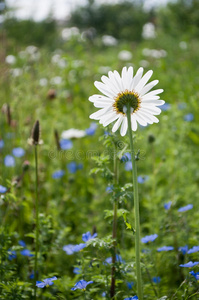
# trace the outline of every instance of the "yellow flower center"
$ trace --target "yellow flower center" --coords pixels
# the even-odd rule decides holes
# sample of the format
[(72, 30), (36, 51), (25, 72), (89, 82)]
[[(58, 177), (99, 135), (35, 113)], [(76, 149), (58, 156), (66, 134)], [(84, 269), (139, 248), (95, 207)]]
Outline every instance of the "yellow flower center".
[(141, 101), (138, 94), (136, 92), (132, 91), (125, 90), (125, 91), (120, 93), (115, 97), (115, 101), (113, 105), (113, 107), (116, 112), (117, 113), (121, 113), (125, 115), (124, 108), (125, 106), (126, 108), (129, 104), (132, 109), (132, 113), (136, 112), (140, 107)]

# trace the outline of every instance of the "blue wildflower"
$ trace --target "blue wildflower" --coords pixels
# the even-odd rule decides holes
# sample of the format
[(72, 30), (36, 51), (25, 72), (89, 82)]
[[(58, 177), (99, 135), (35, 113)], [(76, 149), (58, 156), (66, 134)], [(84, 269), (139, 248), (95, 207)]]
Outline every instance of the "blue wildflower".
[(29, 276), (30, 279), (34, 279), (34, 272), (32, 271)]
[(189, 113), (185, 115), (184, 118), (185, 121), (188, 122), (192, 121), (194, 119), (194, 115), (191, 113)]
[(81, 273), (81, 269), (77, 267), (76, 266), (73, 270), (73, 273), (76, 274), (80, 274)]
[(88, 282), (84, 280), (81, 280), (77, 282), (73, 288), (70, 289), (73, 291), (78, 289), (82, 289), (85, 290), (87, 286), (88, 285), (94, 282), (92, 281), (88, 281)]
[(180, 247), (179, 246), (178, 251), (181, 251), (184, 256), (186, 254), (188, 250), (188, 246), (187, 245), (185, 246)]
[(85, 248), (86, 246), (86, 244), (85, 243), (81, 243), (77, 245), (75, 245), (74, 250), (74, 252), (78, 252)]
[(170, 246), (164, 246), (157, 249), (158, 252), (166, 251), (170, 251), (174, 249), (174, 247)]
[(162, 111), (166, 111), (170, 109), (171, 107), (172, 106), (168, 103), (163, 103), (165, 104), (161, 105), (161, 109)]
[(71, 244), (63, 246), (63, 250), (67, 253), (65, 254), (71, 255), (76, 252), (80, 251), (87, 246), (85, 245), (87, 244), (81, 243), (77, 245), (73, 245)]
[(12, 150), (13, 155), (16, 157), (21, 157), (25, 155), (25, 150), (23, 148), (19, 147), (15, 148)]
[(164, 204), (164, 208), (167, 210), (169, 210), (172, 204), (172, 201), (168, 201), (170, 202)]
[(40, 288), (44, 288), (45, 286), (48, 287), (54, 284), (53, 280), (54, 281), (57, 280), (57, 277), (53, 276), (55, 277), (44, 279), (42, 283), (42, 281), (36, 281), (36, 286)]
[(1, 150), (4, 146), (4, 141), (2, 140), (0, 140), (0, 148)]
[(23, 247), (26, 247), (26, 243), (22, 240), (19, 240), (18, 244)]
[(199, 264), (199, 262), (195, 262), (189, 261), (189, 262), (185, 264), (181, 264), (180, 267), (186, 267), (190, 268), (195, 266)]
[(127, 171), (131, 171), (132, 169), (132, 162), (131, 161), (127, 161), (125, 164), (125, 170)]
[(149, 235), (144, 237), (141, 239), (142, 243), (147, 243), (152, 242), (159, 236), (156, 234), (152, 234), (154, 235)]
[(8, 258), (10, 261), (16, 258), (17, 257), (16, 252), (17, 251), (12, 250), (8, 250)]
[(59, 170), (55, 171), (52, 175), (53, 180), (54, 179), (58, 179), (63, 177), (65, 173), (65, 171), (63, 170)]
[(26, 249), (22, 249), (24, 250), (20, 251), (21, 255), (29, 257), (31, 257), (35, 255), (31, 254), (30, 250)]
[(182, 110), (186, 108), (187, 104), (185, 103), (179, 103), (178, 106), (179, 109)]
[(127, 282), (127, 287), (128, 289), (132, 289), (134, 285), (134, 282)]
[(128, 152), (124, 153), (125, 154), (121, 157), (121, 161), (124, 162), (131, 161), (131, 154)]
[(149, 249), (142, 249), (142, 253), (146, 253), (147, 254), (151, 252), (151, 250)]
[(104, 133), (105, 136), (110, 136), (111, 135), (110, 132), (109, 132), (105, 130)]
[[(116, 254), (116, 261), (121, 263), (125, 263), (125, 262), (121, 257), (120, 255)], [(112, 257), (110, 257), (106, 259), (105, 262), (109, 264), (113, 263), (112, 262)]]
[(106, 190), (107, 193), (111, 193), (113, 190), (113, 185), (111, 185), (107, 187)]
[(138, 176), (137, 180), (138, 182), (138, 183), (142, 184), (148, 180), (149, 178), (150, 177), (146, 175), (144, 176)]
[(136, 296), (132, 296), (134, 297), (130, 297), (123, 299), (126, 300), (138, 300), (138, 297)]
[(6, 155), (4, 159), (4, 162), (5, 166), (10, 167), (16, 166), (15, 165), (15, 161), (14, 157), (10, 155)]
[(8, 139), (12, 139), (14, 137), (14, 133), (10, 132), (9, 131), (6, 135), (6, 136)]
[(198, 282), (199, 280), (199, 272), (195, 273), (193, 272), (195, 271), (192, 271), (188, 273), (192, 275), (193, 275)]
[(178, 209), (178, 212), (184, 212), (192, 209), (193, 208), (193, 204), (189, 204), (185, 206)]
[(89, 125), (91, 126), (85, 130), (86, 134), (91, 136), (94, 135), (97, 128), (97, 124), (93, 122)]
[(0, 186), (0, 193), (5, 193), (7, 190), (7, 188), (1, 185)]
[(193, 248), (189, 249), (187, 253), (189, 254), (194, 253), (199, 251), (199, 246), (193, 246)]
[(86, 232), (88, 233), (84, 233), (82, 236), (82, 240), (85, 242), (89, 241), (90, 240), (95, 238), (96, 236), (97, 238), (97, 233), (94, 233), (92, 236), (90, 232)]
[(60, 148), (63, 150), (68, 150), (72, 148), (73, 146), (73, 144), (71, 140), (63, 139), (61, 139), (60, 142)]
[(161, 280), (159, 276), (155, 277), (152, 278), (153, 283), (157, 284), (160, 283), (160, 279)]
[(75, 245), (70, 244), (68, 245), (63, 246), (63, 250), (67, 253), (65, 254), (71, 255), (75, 252), (74, 249)]
[(77, 172), (77, 170), (84, 168), (83, 167), (83, 165), (81, 164), (77, 164), (76, 162), (72, 162), (68, 164), (67, 163), (67, 167), (69, 171), (69, 172), (73, 174)]
[(103, 297), (106, 297), (106, 292), (104, 292), (100, 295)]

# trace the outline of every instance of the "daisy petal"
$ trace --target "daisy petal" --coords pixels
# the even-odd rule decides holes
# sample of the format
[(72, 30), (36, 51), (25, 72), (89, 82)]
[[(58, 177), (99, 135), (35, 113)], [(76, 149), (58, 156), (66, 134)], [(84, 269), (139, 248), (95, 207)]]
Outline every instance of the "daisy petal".
[(159, 121), (156, 117), (148, 113), (146, 113), (142, 111), (142, 115), (145, 116), (146, 120), (148, 120), (148, 119), (152, 121), (154, 123), (158, 123)]
[(135, 91), (139, 93), (143, 88), (150, 78), (152, 76), (153, 72), (152, 70), (151, 70), (147, 72), (138, 83), (136, 86), (134, 86)]
[(96, 108), (100, 108), (111, 107), (112, 105), (112, 104), (104, 102), (96, 101), (95, 100), (94, 105)]
[(122, 122), (124, 117), (122, 116), (121, 115), (115, 123), (112, 129), (112, 132), (116, 132), (120, 126)]
[(146, 121), (139, 113), (140, 112), (137, 112), (133, 115), (135, 115), (135, 118), (139, 124), (143, 126), (147, 126), (147, 122)]
[(131, 126), (133, 131), (136, 131), (137, 129), (137, 122), (133, 115), (131, 115)]
[(143, 68), (141, 68), (143, 67), (139, 68), (134, 78), (133, 79), (130, 89), (131, 90), (133, 90), (136, 85), (137, 85), (141, 78), (143, 73)]
[(110, 110), (111, 109), (106, 107), (102, 109), (101, 109), (94, 113), (89, 116), (90, 118), (95, 120), (99, 120), (101, 117), (102, 116)]
[(163, 89), (159, 89), (152, 91), (142, 96), (142, 99), (151, 98), (157, 95), (158, 94), (162, 93), (163, 91)]
[(89, 97), (89, 100), (90, 102), (101, 101), (109, 103), (107, 102), (112, 103), (115, 101), (113, 99), (108, 97), (96, 94), (94, 95)]
[(120, 92), (120, 88), (115, 84), (114, 83), (111, 79), (106, 76), (102, 76), (101, 79), (102, 81), (105, 85), (110, 87), (110, 88), (114, 93), (115, 94), (119, 93)]
[(140, 96), (143, 96), (144, 95), (156, 85), (158, 84), (159, 80), (155, 80), (149, 83), (144, 87), (140, 93)]
[(105, 127), (117, 119), (118, 119), (119, 115), (114, 112), (113, 113), (107, 114), (104, 118), (100, 120), (100, 124), (101, 124)]
[(124, 90), (130, 90), (131, 85), (133, 80), (133, 68), (132, 66), (128, 68), (128, 71), (126, 67), (123, 68), (122, 73), (122, 79)]
[(107, 96), (112, 98), (113, 97), (117, 95), (114, 93), (109, 89), (108, 88), (105, 84), (101, 83), (102, 82), (95, 81), (94, 84), (98, 90)]
[(128, 128), (127, 123), (127, 119), (128, 118), (124, 117), (121, 127), (120, 132), (121, 136), (124, 136), (125, 135), (127, 131), (127, 126)]
[(139, 112), (139, 117), (143, 119), (143, 120), (149, 124), (153, 124), (153, 121), (147, 116), (150, 114), (144, 114), (143, 112)]
[[(142, 104), (151, 104), (156, 106), (160, 106), (164, 104), (166, 102), (163, 100), (144, 100), (143, 99)], [(144, 105), (143, 106), (144, 108)]]
[(142, 107), (142, 111), (148, 113), (155, 115), (159, 115), (161, 112), (161, 110), (159, 108), (155, 107)]

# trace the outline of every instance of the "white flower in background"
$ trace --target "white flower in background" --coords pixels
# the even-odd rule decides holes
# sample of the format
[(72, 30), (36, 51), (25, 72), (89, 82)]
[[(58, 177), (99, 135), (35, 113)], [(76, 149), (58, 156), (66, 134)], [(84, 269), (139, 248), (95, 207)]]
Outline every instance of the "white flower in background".
[(78, 68), (84, 66), (84, 61), (80, 60), (73, 60), (71, 63), (72, 68)]
[(45, 78), (41, 78), (39, 81), (39, 85), (42, 86), (47, 86), (48, 82), (49, 81)]
[(112, 36), (108, 35), (103, 35), (102, 38), (102, 43), (106, 46), (116, 46), (118, 44), (118, 40)]
[(121, 125), (120, 133), (123, 137), (126, 134), (128, 125), (127, 121), (126, 111), (128, 104), (131, 109), (131, 124), (133, 132), (137, 130), (137, 121), (140, 125), (145, 126), (148, 124), (158, 123), (159, 121), (155, 115), (159, 115), (162, 111), (157, 106), (163, 105), (165, 103), (163, 100), (159, 100), (160, 96), (156, 96), (164, 91), (161, 89), (150, 91), (159, 81), (154, 79), (151, 83), (147, 83), (152, 75), (153, 71), (149, 71), (143, 76), (143, 68), (139, 68), (136, 74), (133, 77), (133, 67), (123, 67), (121, 77), (117, 71), (112, 72), (108, 72), (108, 76), (102, 76), (101, 78), (102, 82), (95, 81), (94, 84), (98, 90), (105, 95), (94, 95), (89, 97), (89, 101), (93, 102), (94, 106), (101, 109), (90, 115), (90, 119), (98, 120), (104, 127), (115, 121), (116, 121), (112, 129), (115, 133)]
[(142, 60), (139, 62), (140, 66), (141, 66), (145, 68), (149, 66), (149, 62), (146, 60)]
[(179, 46), (182, 50), (186, 50), (187, 48), (187, 43), (185, 41), (181, 41), (179, 44)]
[(84, 130), (80, 130), (71, 128), (72, 129), (67, 130), (62, 132), (61, 137), (63, 139), (81, 138), (85, 136), (86, 134)]
[(68, 63), (67, 62), (64, 58), (61, 58), (58, 62), (57, 64), (59, 68), (63, 69), (66, 68)]
[(118, 57), (119, 59), (123, 61), (127, 61), (131, 60), (133, 56), (131, 52), (126, 50), (123, 50), (119, 52)]
[(156, 36), (155, 27), (153, 23), (149, 22), (145, 24), (144, 24), (142, 32), (142, 37), (145, 39), (154, 39)]
[(167, 56), (167, 52), (166, 51), (162, 49), (158, 50), (154, 49), (144, 48), (142, 51), (142, 53), (143, 55), (148, 57), (157, 58), (157, 59), (160, 58), (165, 57)]
[(27, 52), (25, 51), (20, 51), (18, 54), (21, 59), (25, 59), (27, 56)]
[(72, 27), (70, 28), (64, 28), (61, 33), (63, 40), (65, 40), (66, 41), (71, 39), (72, 37), (77, 36), (81, 33), (80, 32), (78, 28), (76, 27)]
[(37, 47), (33, 45), (29, 45), (31, 46), (26, 47), (25, 51), (28, 55), (31, 60), (34, 61), (38, 61), (40, 59), (41, 55)]
[(13, 68), (15, 69), (11, 69), (10, 72), (13, 77), (18, 77), (23, 74), (23, 70), (19, 68)]
[(61, 55), (59, 54), (54, 54), (51, 59), (51, 62), (57, 64), (61, 58)]
[(35, 46), (31, 45), (29, 46), (27, 46), (25, 50), (27, 53), (31, 55), (36, 53), (38, 50), (39, 49)]
[(101, 66), (98, 68), (98, 72), (101, 74), (108, 73), (111, 69), (111, 67), (107, 66)]
[(54, 77), (53, 77), (50, 82), (52, 83), (50, 84), (59, 85), (62, 83), (62, 77), (58, 76)]
[(54, 54), (51, 59), (51, 62), (58, 65), (60, 68), (65, 68), (67, 65), (67, 63), (65, 59), (60, 56), (62, 55), (58, 54)]
[(11, 64), (15, 64), (16, 62), (16, 57), (13, 55), (8, 55), (7, 57), (6, 55), (5, 61), (6, 63)]

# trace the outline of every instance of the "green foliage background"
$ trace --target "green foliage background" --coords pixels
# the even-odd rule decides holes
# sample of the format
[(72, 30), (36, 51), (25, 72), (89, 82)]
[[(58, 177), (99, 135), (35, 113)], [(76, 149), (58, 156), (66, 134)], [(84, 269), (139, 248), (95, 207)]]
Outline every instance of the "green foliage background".
[[(145, 63), (145, 71), (152, 68), (154, 72), (152, 79), (159, 79), (158, 88), (164, 88), (162, 98), (170, 105), (170, 109), (161, 113), (159, 124), (154, 124), (144, 128), (140, 126), (136, 134), (136, 151), (140, 150), (141, 154), (138, 164), (138, 175), (149, 175), (149, 180), (139, 187), (142, 236), (157, 233), (159, 237), (149, 245), (142, 244), (142, 249), (148, 249), (147, 253), (142, 253), (144, 291), (147, 299), (198, 299), (198, 283), (185, 267), (180, 269), (179, 265), (189, 261), (198, 261), (198, 253), (182, 255), (178, 248), (186, 245), (190, 248), (198, 244), (198, 192), (199, 174), (198, 167), (199, 123), (198, 106), (199, 66), (198, 18), (198, 1), (178, 1), (158, 11), (145, 14), (137, 4), (124, 3), (116, 6), (102, 5), (98, 7), (93, 4), (73, 13), (70, 25), (79, 26), (81, 30), (95, 26), (96, 36), (91, 39), (81, 39), (81, 33), (67, 41), (62, 40), (61, 35), (62, 27), (54, 22), (42, 22), (7, 20), (3, 23), (1, 37), (4, 47), (1, 51), (1, 84), (0, 95), (2, 111), (0, 122), (0, 137), (6, 143), (0, 154), (1, 176), (0, 184), (8, 188), (9, 192), (1, 196), (0, 203), (1, 236), (0, 251), (1, 299), (31, 299), (34, 283), (29, 277), (33, 268), (33, 259), (19, 255), (22, 248), (17, 241), (24, 239), (28, 249), (34, 253), (35, 224), (34, 215), (35, 192), (34, 159), (33, 149), (27, 142), (36, 119), (40, 120), (43, 145), (39, 146), (39, 183), (40, 241), (39, 273), (40, 279), (55, 276), (59, 278), (53, 286), (47, 289), (38, 289), (38, 299), (83, 299), (82, 291), (72, 292), (71, 287), (84, 276), (85, 280), (93, 280), (95, 284), (88, 287), (86, 297), (90, 299), (102, 299), (101, 293), (105, 291), (109, 300), (109, 291), (111, 266), (104, 264), (105, 259), (111, 256), (112, 206), (114, 196), (106, 192), (106, 187), (112, 184), (113, 164), (113, 144), (117, 145), (119, 169), (119, 185), (113, 188), (119, 200), (118, 225), (118, 252), (127, 263), (117, 263), (117, 298), (121, 299), (135, 295), (137, 289), (127, 290), (127, 282), (135, 281), (134, 256), (134, 237), (131, 230), (126, 230), (125, 217), (130, 228), (134, 223), (132, 193), (132, 185), (124, 185), (130, 182), (130, 172), (125, 171), (124, 164), (119, 159), (121, 151), (129, 151), (128, 138), (122, 139), (120, 135), (104, 136), (104, 128), (98, 126), (95, 136), (88, 136), (73, 141), (72, 152), (57, 151), (54, 135), (54, 129), (60, 134), (63, 130), (74, 128), (86, 130), (90, 125), (89, 115), (96, 110), (88, 100), (89, 96), (98, 92), (92, 82), (100, 79), (107, 69), (120, 71), (124, 65), (132, 65), (136, 70)], [(92, 241), (83, 251), (69, 256), (61, 249), (64, 245), (82, 243), (81, 235), (88, 231), (97, 230), (98, 238)], [(10, 169), (4, 165), (4, 155), (11, 154), (14, 147), (23, 147), (26, 151), (24, 158), (16, 158), (16, 166)], [(141, 36), (142, 26), (145, 22), (151, 20), (155, 23), (157, 36), (151, 40), (143, 40)], [(21, 56), (19, 52), (31, 45), (36, 45), (40, 54), (38, 60), (33, 60), (29, 54)], [(115, 35), (119, 43), (113, 47), (103, 45), (101, 38), (103, 34)], [(143, 55), (146, 48), (166, 51), (167, 55), (160, 58)], [(74, 174), (68, 173), (66, 165), (72, 161), (83, 164), (83, 170), (79, 170)], [(131, 51), (133, 58), (127, 61), (120, 60), (117, 55), (123, 50)], [(63, 178), (56, 180), (52, 178), (53, 171), (64, 169), (66, 173)], [(165, 245), (174, 246), (174, 251), (157, 253), (157, 248)], [(12, 124), (8, 124), (4, 103), (10, 104)], [(17, 61), (12, 65), (5, 64), (5, 57), (10, 54), (15, 55)], [(65, 68), (61, 67), (51, 59), (55, 54), (65, 61)], [(194, 209), (183, 213), (178, 212), (179, 208), (188, 204), (193, 204)], [(30, 162), (29, 168), (20, 180), (25, 159)], [(10, 261), (7, 256), (10, 250), (17, 251), (17, 258)], [(55, 89), (56, 97), (51, 101), (47, 95), (49, 89)], [(82, 268), (82, 274), (76, 276), (73, 272), (74, 265)], [(160, 284), (151, 284), (151, 277), (161, 276)], [(63, 81), (57, 85), (52, 83), (52, 79), (59, 75)], [(185, 122), (184, 117), (191, 112), (194, 119), (190, 122)], [(171, 209), (166, 211), (163, 204), (172, 201)], [(47, 86), (41, 86), (39, 81), (43, 78), (47, 78)], [(13, 69), (21, 69), (20, 76), (13, 76)], [(125, 17), (128, 10), (135, 18)], [(150, 135), (154, 135), (154, 143), (149, 143)], [(111, 133), (111, 127), (106, 129)]]

